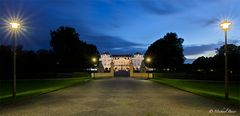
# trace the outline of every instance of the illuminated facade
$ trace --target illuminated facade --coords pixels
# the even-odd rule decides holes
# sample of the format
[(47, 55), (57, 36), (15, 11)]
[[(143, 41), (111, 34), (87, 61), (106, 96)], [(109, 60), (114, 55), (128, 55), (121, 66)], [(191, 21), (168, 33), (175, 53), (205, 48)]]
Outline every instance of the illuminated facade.
[(111, 62), (113, 62), (114, 68), (114, 70), (118, 71), (119, 70), (129, 70), (130, 68), (130, 63), (133, 63), (134, 70), (140, 70), (140, 68), (141, 64), (144, 59), (143, 55), (142, 54), (138, 52), (133, 55), (110, 55), (110, 53), (106, 52), (102, 54), (101, 55), (100, 61), (101, 61), (104, 68), (105, 69), (109, 70), (111, 66)]

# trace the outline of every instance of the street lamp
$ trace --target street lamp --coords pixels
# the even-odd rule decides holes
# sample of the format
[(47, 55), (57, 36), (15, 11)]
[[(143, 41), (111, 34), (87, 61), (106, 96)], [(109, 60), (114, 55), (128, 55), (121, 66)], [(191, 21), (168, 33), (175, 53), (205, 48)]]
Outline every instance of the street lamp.
[[(146, 57), (146, 62), (149, 64), (151, 62), (151, 58), (149, 56), (147, 59)], [(149, 78), (149, 69), (148, 71), (148, 80)]]
[(149, 63), (151, 62), (151, 58), (148, 57), (146, 60), (148, 64)]
[[(94, 65), (94, 69), (95, 67), (96, 64), (94, 64), (98, 61), (97, 60), (94, 56), (92, 59), (92, 61)], [(95, 71), (93, 71), (93, 77), (95, 80)]]
[(93, 63), (94, 63), (98, 60), (95, 58), (96, 57), (92, 58)]
[(13, 40), (14, 38), (13, 43), (13, 86), (12, 97), (14, 97), (15, 99), (16, 95), (16, 33), (18, 28), (19, 30), (20, 24), (15, 22), (11, 22), (10, 25), (13, 31)]
[(229, 91), (228, 88), (229, 90), (228, 85), (228, 70), (227, 65), (228, 67), (227, 61), (228, 57), (227, 56), (227, 32), (229, 29), (231, 24), (232, 23), (226, 20), (224, 21), (223, 21), (220, 25), (223, 30), (225, 34), (225, 44), (224, 48), (225, 54), (224, 52), (225, 58), (225, 99), (228, 99), (229, 93)]

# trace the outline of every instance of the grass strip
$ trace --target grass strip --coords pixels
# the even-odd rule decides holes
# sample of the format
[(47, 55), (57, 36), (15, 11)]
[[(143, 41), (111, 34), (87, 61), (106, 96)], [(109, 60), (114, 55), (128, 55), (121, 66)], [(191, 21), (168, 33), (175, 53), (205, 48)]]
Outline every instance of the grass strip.
[(35, 96), (46, 93), (54, 91), (61, 89), (78, 84), (84, 83), (89, 81), (92, 79), (88, 77), (79, 77), (77, 78), (58, 79), (46, 79), (40, 80), (42, 79), (37, 80), (35, 79), (17, 80), (17, 95), (15, 99), (13, 98), (12, 97), (12, 81), (0, 81), (0, 102), (2, 102), (2, 103), (14, 101), (31, 96)]
[(205, 81), (199, 80), (193, 80), (177, 79), (159, 78), (153, 78), (155, 79), (151, 79), (151, 81), (171, 86), (182, 90), (190, 92), (196, 94), (212, 98), (215, 98), (220, 99), (227, 102), (235, 104), (240, 104), (240, 85), (236, 83), (229, 83), (229, 100), (225, 100), (224, 97), (224, 82)]

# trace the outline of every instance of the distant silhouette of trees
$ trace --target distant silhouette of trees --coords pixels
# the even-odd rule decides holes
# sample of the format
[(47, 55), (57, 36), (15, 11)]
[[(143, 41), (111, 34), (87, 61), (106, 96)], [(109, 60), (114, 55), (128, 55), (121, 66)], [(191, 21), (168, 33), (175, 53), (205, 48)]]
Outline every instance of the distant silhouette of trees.
[[(51, 39), (50, 44), (53, 48), (52, 50), (40, 49), (36, 51), (28, 50), (23, 50), (23, 46), (19, 45), (18, 44), (16, 52), (17, 56), (17, 68), (18, 78), (21, 78), (20, 72), (23, 76), (24, 79), (27, 73), (33, 73), (37, 75), (42, 73), (63, 72), (69, 72), (80, 71), (84, 70), (93, 66), (92, 59), (94, 57), (99, 58), (99, 53), (95, 45), (89, 44), (80, 40), (79, 39), (79, 35), (74, 28), (68, 27), (60, 27), (56, 30), (51, 32)], [(5, 78), (11, 78), (13, 73), (13, 53), (12, 46), (8, 45), (0, 45), (0, 79)], [(42, 78), (41, 76), (36, 78)]]
[(56, 55), (59, 65), (65, 68), (71, 69), (84, 69), (89, 67), (92, 66), (91, 59), (93, 57), (98, 57), (99, 55), (99, 53), (95, 45), (87, 44), (87, 43), (82, 41), (79, 39), (79, 35), (75, 30), (74, 28), (68, 27), (64, 27), (62, 26), (57, 29), (58, 30), (52, 31), (51, 32), (51, 39), (50, 44), (53, 49), (53, 50)]
[[(17, 73), (30, 73), (47, 72), (51, 72), (56, 71), (56, 58), (54, 53), (50, 50), (38, 50), (37, 52), (26, 50), (22, 50), (23, 47), (21, 46), (17, 46), (16, 55), (17, 53), (17, 60), (16, 58), (17, 64)], [(13, 55), (12, 46), (6, 45), (1, 45), (0, 48), (0, 77), (2, 78), (11, 77), (13, 73)]]
[(0, 74), (0, 79), (4, 77), (8, 74), (13, 73), (11, 72), (13, 69), (13, 64), (12, 60), (13, 62), (12, 51), (11, 46), (7, 45), (5, 46), (1, 45), (0, 48), (0, 72), (1, 76)]
[[(227, 45), (228, 51), (227, 49), (228, 61), (228, 68), (231, 70), (238, 70), (239, 73), (240, 67), (240, 46), (237, 46), (233, 44), (229, 44)], [(217, 49), (217, 53), (214, 57), (215, 63), (216, 63), (215, 67), (218, 69), (223, 69), (224, 67), (224, 54), (225, 50), (224, 49), (224, 45), (222, 46), (221, 47)]]
[[(227, 45), (227, 49), (228, 55), (232, 56), (230, 55), (236, 55), (240, 54), (240, 46), (237, 46), (233, 44), (229, 44)], [(222, 46), (221, 47), (216, 49), (217, 51), (217, 55), (224, 55), (225, 52), (224, 45)]]
[(198, 58), (191, 64), (197, 69), (207, 69), (205, 70), (213, 69), (215, 67), (214, 64), (215, 66), (214, 59), (213, 57), (205, 57), (203, 56)]
[(56, 57), (55, 53), (51, 50), (50, 50), (41, 49), (37, 51), (36, 54), (37, 55), (37, 59), (36, 59), (39, 64), (39, 67), (45, 67), (45, 71), (56, 71), (57, 60)]
[[(210, 78), (214, 76), (219, 80), (223, 80), (224, 75), (225, 65), (224, 58), (225, 60), (224, 51), (224, 45), (219, 48), (216, 49), (216, 55), (212, 57), (205, 57), (203, 56), (196, 59), (192, 64), (192, 69), (200, 74), (212, 75), (213, 76), (207, 78)], [(240, 73), (240, 46), (237, 46), (233, 44), (228, 44), (228, 72), (231, 80), (235, 80), (239, 79)]]
[[(164, 37), (159, 39), (150, 45), (147, 50), (145, 54), (145, 58), (147, 57), (151, 57), (152, 61), (150, 64), (150, 66), (154, 68), (161, 69), (175, 70), (181, 66), (184, 62), (185, 58), (183, 54), (183, 48), (182, 44), (184, 40), (184, 39), (178, 37), (176, 33), (167, 33)], [(148, 65), (148, 63), (145, 64)]]
[[(215, 56), (211, 57), (203, 57), (203, 56), (196, 59), (192, 64), (195, 69), (203, 69), (205, 70), (212, 69), (220, 71), (223, 71), (224, 69), (225, 64), (224, 59), (225, 59), (224, 52), (224, 45), (219, 48), (216, 49), (217, 54)], [(240, 70), (240, 46), (237, 46), (233, 44), (228, 44), (228, 69), (233, 70)]]

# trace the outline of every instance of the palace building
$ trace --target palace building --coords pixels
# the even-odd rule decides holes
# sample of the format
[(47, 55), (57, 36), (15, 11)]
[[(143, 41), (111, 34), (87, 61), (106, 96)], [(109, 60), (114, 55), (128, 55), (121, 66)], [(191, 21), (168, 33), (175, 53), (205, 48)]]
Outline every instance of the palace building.
[(142, 54), (138, 52), (132, 55), (111, 55), (111, 54), (107, 52), (103, 52), (105, 53), (102, 53), (100, 58), (99, 60), (102, 64), (104, 68), (105, 69), (110, 70), (111, 66), (111, 62), (113, 62), (114, 68), (115, 71), (122, 70), (126, 70), (128, 71), (130, 69), (130, 65), (132, 62), (134, 70), (140, 70), (141, 63), (143, 62), (144, 58)]

